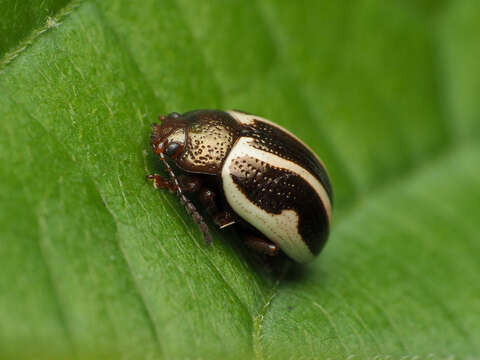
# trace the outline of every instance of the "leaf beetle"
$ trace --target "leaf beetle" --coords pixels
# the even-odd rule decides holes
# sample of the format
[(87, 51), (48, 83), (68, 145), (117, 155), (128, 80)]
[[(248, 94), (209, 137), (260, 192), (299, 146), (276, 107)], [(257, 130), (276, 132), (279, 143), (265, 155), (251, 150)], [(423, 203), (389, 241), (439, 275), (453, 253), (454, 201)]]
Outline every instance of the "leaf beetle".
[(169, 175), (168, 180), (157, 174), (147, 175), (157, 189), (166, 189), (177, 193), (182, 203), (198, 225), (207, 243), (212, 242), (208, 228), (202, 216), (186, 195), (195, 195), (199, 204), (221, 229), (238, 223), (247, 247), (261, 254), (272, 256), (282, 252), (295, 261), (302, 263), (310, 261), (321, 251), (327, 239), (331, 223), (332, 189), (325, 166), (309, 147), (287, 130), (262, 117), (235, 110), (224, 111), (214, 110), (196, 110), (180, 114), (175, 112), (159, 117), (161, 124), (153, 124), (150, 142), (155, 154), (159, 156)]

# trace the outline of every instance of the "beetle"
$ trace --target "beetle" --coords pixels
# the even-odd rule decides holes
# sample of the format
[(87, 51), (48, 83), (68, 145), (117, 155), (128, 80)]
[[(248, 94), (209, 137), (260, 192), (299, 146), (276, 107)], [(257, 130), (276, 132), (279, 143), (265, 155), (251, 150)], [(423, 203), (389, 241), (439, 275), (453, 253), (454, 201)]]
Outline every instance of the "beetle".
[(332, 189), (326, 167), (314, 152), (292, 133), (264, 118), (237, 110), (222, 111), (218, 110), (196, 110), (180, 114), (175, 112), (159, 117), (161, 124), (152, 124), (150, 143), (155, 154), (159, 156), (171, 179), (166, 179), (159, 174), (146, 175), (156, 189), (167, 189), (178, 194), (181, 202), (200, 228), (207, 244), (212, 241), (208, 229), (202, 216), (186, 194), (195, 195), (198, 201), (217, 226), (224, 228), (236, 224), (240, 226), (246, 246), (259, 253), (271, 257), (283, 253), (296, 262), (304, 263), (310, 261), (321, 251), (328, 237), (331, 221)]

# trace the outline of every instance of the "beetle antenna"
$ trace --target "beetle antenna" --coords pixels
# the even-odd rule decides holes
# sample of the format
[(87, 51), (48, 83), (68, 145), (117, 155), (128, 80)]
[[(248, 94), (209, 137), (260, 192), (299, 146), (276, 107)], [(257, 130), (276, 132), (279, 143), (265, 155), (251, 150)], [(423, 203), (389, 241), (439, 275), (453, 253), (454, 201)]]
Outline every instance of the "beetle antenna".
[(184, 206), (189, 214), (194, 220), (203, 234), (205, 241), (207, 245), (211, 243), (212, 239), (207, 226), (203, 218), (198, 211), (191, 201), (187, 199), (182, 190), (176, 176), (171, 167), (164, 156), (163, 152), (160, 152), (159, 155), (168, 172), (170, 177), (173, 181), (175, 190), (180, 199), (180, 201)]

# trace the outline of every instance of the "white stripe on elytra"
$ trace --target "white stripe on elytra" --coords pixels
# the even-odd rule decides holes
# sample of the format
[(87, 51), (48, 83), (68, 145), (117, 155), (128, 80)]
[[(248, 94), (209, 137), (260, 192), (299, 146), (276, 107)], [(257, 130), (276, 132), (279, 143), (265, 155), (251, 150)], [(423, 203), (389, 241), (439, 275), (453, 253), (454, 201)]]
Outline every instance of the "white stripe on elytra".
[(301, 177), (313, 188), (320, 198), (324, 206), (329, 222), (331, 221), (331, 204), (330, 199), (325, 189), (316, 177), (315, 177), (307, 170), (295, 163), (289, 160), (287, 160), (277, 155), (252, 147), (249, 143), (256, 140), (252, 139), (254, 138), (244, 137), (238, 140), (231, 152), (233, 152), (233, 156), (238, 157), (246, 155), (260, 160), (272, 166), (282, 169), (286, 169)]
[(296, 212), (292, 210), (284, 210), (279, 214), (272, 214), (267, 212), (253, 203), (240, 191), (230, 175), (230, 165), (236, 158), (247, 156), (258, 159), (279, 168), (286, 169), (300, 176), (317, 192), (323, 203), (330, 222), (330, 214), (331, 208), (329, 198), (320, 182), (305, 169), (290, 161), (284, 159), (275, 155), (252, 147), (248, 143), (255, 139), (246, 137), (240, 139), (231, 150), (224, 164), (222, 171), (223, 188), (228, 202), (235, 212), (277, 244), (287, 255), (299, 262), (306, 262), (313, 259), (313, 255), (298, 232), (298, 216)]
[(321, 165), (328, 176), (328, 172), (323, 162), (313, 150), (306, 144), (295, 135), (286, 129), (265, 118), (258, 116), (250, 114), (241, 113), (234, 110), (225, 111), (231, 115), (231, 116), (242, 124), (247, 125), (252, 125), (255, 120), (265, 123), (283, 131), (289, 135), (296, 140), (310, 151)]
[(225, 163), (222, 173), (223, 187), (227, 201), (234, 211), (241, 217), (257, 229), (269, 239), (281, 248), (283, 252), (293, 259), (301, 263), (311, 261), (314, 257), (298, 232), (298, 216), (296, 212), (292, 210), (284, 210), (279, 214), (272, 214), (267, 212), (250, 201), (237, 186), (233, 181), (228, 169), (231, 163), (236, 158), (229, 155)]

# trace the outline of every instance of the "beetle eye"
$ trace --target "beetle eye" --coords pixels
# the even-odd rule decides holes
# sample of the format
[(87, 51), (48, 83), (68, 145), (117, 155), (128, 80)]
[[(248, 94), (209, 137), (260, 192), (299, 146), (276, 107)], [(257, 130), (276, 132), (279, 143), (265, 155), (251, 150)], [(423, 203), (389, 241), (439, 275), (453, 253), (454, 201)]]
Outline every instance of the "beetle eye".
[(166, 117), (176, 119), (180, 117), (180, 114), (176, 112), (173, 112), (167, 115), (169, 116)]
[(179, 143), (175, 142), (170, 142), (165, 149), (165, 154), (170, 157), (176, 154), (178, 150), (179, 150), (181, 145)]

